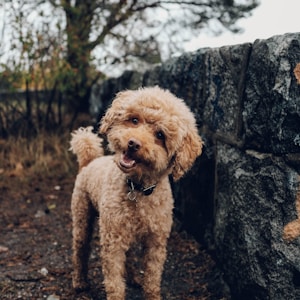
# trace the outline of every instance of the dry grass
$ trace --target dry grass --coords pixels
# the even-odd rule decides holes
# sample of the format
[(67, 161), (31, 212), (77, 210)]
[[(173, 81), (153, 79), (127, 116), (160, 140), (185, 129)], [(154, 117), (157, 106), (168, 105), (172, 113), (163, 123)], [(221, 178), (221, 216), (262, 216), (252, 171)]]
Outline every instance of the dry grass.
[(67, 133), (63, 135), (56, 134), (40, 133), (36, 137), (28, 139), (21, 137), (11, 137), (7, 139), (0, 140), (0, 175), (7, 177), (15, 176), (26, 179), (31, 178), (36, 176), (61, 178), (76, 173), (76, 159), (69, 150), (70, 133)]

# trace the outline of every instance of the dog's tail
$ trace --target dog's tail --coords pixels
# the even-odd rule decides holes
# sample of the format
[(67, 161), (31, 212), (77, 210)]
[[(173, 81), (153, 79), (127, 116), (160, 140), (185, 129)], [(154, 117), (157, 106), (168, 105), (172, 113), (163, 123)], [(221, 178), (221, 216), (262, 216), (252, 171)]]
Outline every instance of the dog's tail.
[(89, 164), (90, 162), (96, 158), (104, 155), (104, 151), (101, 145), (102, 139), (92, 132), (93, 128), (92, 126), (86, 128), (82, 127), (71, 133), (72, 137), (70, 143), (71, 146), (70, 149), (73, 153), (77, 155), (77, 159), (79, 164), (79, 171), (85, 166)]

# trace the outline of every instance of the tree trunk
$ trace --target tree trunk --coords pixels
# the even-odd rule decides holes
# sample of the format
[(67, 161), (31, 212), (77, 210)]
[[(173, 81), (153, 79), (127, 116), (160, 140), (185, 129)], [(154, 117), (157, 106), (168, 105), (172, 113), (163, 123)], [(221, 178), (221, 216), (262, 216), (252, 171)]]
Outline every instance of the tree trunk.
[(25, 82), (26, 86), (26, 119), (28, 122), (31, 121), (32, 113), (31, 99), (30, 95), (29, 86), (29, 82), (27, 78), (26, 80), (26, 84)]
[(88, 75), (90, 68), (90, 61), (91, 49), (89, 43), (89, 37), (91, 29), (92, 14), (89, 10), (88, 4), (84, 1), (77, 1), (75, 7), (70, 7), (72, 6), (65, 7), (65, 11), (67, 20), (67, 62), (71, 68), (71, 72), (68, 76), (66, 84), (67, 87), (66, 92), (66, 98), (69, 108), (77, 113), (82, 112), (89, 112), (89, 99), (91, 87), (91, 83), (88, 79)]

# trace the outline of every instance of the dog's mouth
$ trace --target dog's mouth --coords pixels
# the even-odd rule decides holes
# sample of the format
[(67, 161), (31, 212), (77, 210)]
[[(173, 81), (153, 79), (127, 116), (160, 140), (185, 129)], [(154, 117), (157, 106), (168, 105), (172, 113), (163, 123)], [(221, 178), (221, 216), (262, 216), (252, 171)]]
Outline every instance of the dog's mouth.
[(119, 163), (121, 167), (127, 170), (129, 170), (135, 167), (137, 162), (135, 158), (133, 157), (131, 152), (126, 152), (122, 153), (120, 158)]

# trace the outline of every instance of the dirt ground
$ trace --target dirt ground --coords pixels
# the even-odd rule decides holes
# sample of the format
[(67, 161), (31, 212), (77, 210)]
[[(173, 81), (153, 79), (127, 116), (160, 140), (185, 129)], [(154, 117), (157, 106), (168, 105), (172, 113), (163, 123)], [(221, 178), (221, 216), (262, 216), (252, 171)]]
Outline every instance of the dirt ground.
[[(49, 300), (76, 299), (105, 299), (105, 294), (102, 282), (101, 267), (98, 255), (99, 249), (99, 243), (97, 233), (94, 234), (92, 253), (90, 259), (89, 275), (91, 286), (91, 291), (76, 295), (73, 291), (71, 285), (72, 268), (71, 263), (71, 230), (70, 199), (73, 186), (74, 178), (45, 178), (21, 180), (17, 177), (4, 178), (0, 176), (0, 299), (45, 299)], [(198, 299), (229, 299), (227, 291), (224, 287), (222, 276), (211, 256), (191, 237), (186, 232), (178, 230), (179, 226), (174, 226), (168, 247), (168, 256), (162, 282), (162, 291), (163, 299), (193, 300)], [(133, 286), (128, 286), (126, 300), (143, 299), (141, 289)]]

